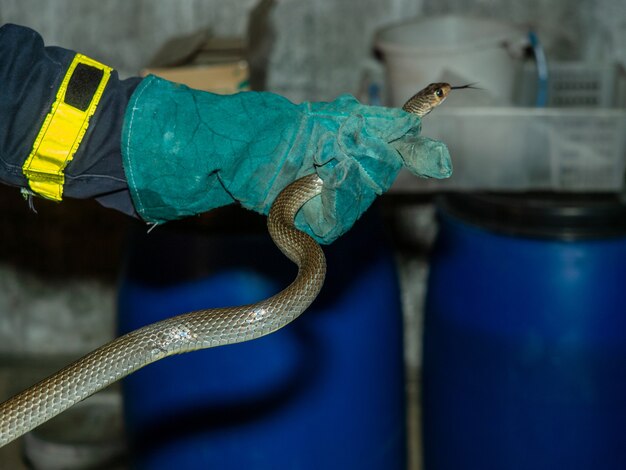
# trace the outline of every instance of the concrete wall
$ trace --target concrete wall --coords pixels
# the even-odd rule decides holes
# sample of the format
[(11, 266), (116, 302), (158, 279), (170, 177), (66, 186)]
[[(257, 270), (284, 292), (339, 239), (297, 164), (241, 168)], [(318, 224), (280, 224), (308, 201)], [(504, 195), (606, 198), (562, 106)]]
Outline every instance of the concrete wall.
[[(123, 75), (131, 75), (140, 70), (167, 39), (209, 27), (216, 35), (245, 36), (250, 11), (257, 4), (257, 0), (185, 0), (174, 2), (166, 0), (50, 0), (0, 0), (0, 21), (13, 22), (33, 27), (41, 33), (48, 44), (77, 49), (118, 68)], [(270, 89), (280, 92), (296, 100), (331, 98), (341, 93), (356, 91), (363, 60), (368, 56), (371, 45), (371, 32), (381, 25), (416, 15), (421, 5), (421, 0), (324, 0), (281, 0), (276, 2), (271, 18), (272, 26), (276, 32), (275, 47), (270, 56), (271, 71), (268, 85)]]
[(218, 35), (241, 35), (245, 32), (248, 12), (257, 0), (231, 0), (227, 2), (216, 0), (182, 0), (174, 2), (166, 0), (0, 0), (0, 20), (30, 26), (42, 34), (47, 44), (72, 48), (112, 65), (126, 75), (134, 74), (144, 66), (160, 46), (169, 38), (209, 27)]
[[(330, 99), (344, 92), (357, 93), (364, 65), (370, 55), (373, 31), (384, 25), (422, 15), (453, 13), (491, 17), (533, 26), (550, 38), (549, 45), (559, 58), (577, 58), (584, 55), (596, 59), (603, 55), (613, 55), (626, 64), (626, 28), (624, 19), (626, 8), (621, 0), (581, 0), (577, 1), (531, 0), (523, 2), (510, 0), (276, 0), (269, 20), (276, 35), (269, 59), (268, 88), (296, 100)], [(183, 0), (175, 2), (163, 0), (0, 0), (0, 20), (28, 25), (41, 32), (48, 43), (77, 49), (115, 66), (125, 75), (134, 74), (145, 65), (157, 50), (169, 38), (208, 27), (218, 35), (245, 35), (249, 14), (258, 2), (254, 0)]]

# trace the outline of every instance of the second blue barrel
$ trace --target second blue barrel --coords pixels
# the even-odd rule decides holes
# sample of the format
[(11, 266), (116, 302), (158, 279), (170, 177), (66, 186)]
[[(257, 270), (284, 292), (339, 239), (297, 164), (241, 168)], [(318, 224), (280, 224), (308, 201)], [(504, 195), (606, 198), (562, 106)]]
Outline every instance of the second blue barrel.
[[(406, 442), (402, 330), (397, 280), (392, 256), (376, 218), (371, 216), (358, 223), (351, 233), (325, 249), (329, 270), (322, 293), (310, 309), (283, 330), (254, 341), (167, 358), (128, 377), (123, 384), (127, 429), (137, 469), (314, 469), (405, 469)], [(129, 266), (121, 287), (119, 321), (123, 332), (157, 320), (194, 309), (250, 303), (272, 295), (290, 283), (297, 270), (270, 241), (263, 226), (257, 234), (247, 230), (229, 233), (174, 227), (137, 235), (132, 245)]]
[(498, 470), (553, 469), (584, 470), (591, 469), (616, 470), (626, 468), (626, 246), (626, 209), (616, 198), (608, 196), (457, 195), (444, 198), (439, 205), (440, 229), (432, 257), (426, 304), (423, 379), (423, 427), (426, 470)]

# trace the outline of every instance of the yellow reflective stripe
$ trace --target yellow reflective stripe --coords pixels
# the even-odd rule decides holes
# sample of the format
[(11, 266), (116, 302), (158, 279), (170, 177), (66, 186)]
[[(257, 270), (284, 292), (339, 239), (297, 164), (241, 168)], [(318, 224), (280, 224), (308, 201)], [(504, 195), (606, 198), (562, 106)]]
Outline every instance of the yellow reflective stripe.
[[(56, 98), (34, 142), (32, 151), (26, 160), (22, 168), (31, 189), (40, 196), (61, 202), (63, 192), (64, 178), (64, 170), (75, 154), (89, 125), (89, 119), (94, 114), (110, 76), (111, 68), (81, 54), (77, 54), (70, 65), (57, 93)], [(102, 76), (91, 100), (85, 110), (81, 110), (65, 102), (68, 85), (76, 68), (80, 63), (103, 71)]]

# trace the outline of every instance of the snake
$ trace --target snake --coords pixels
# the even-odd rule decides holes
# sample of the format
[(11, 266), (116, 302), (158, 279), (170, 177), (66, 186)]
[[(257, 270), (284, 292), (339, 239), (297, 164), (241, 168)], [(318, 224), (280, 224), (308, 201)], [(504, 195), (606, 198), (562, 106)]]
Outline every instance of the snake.
[[(252, 340), (274, 332), (290, 323), (309, 307), (321, 290), (326, 272), (326, 261), (320, 245), (309, 235), (297, 229), (294, 224), (295, 216), (304, 204), (321, 193), (324, 184), (315, 172), (296, 180), (283, 189), (272, 204), (267, 221), (268, 230), (275, 244), (299, 268), (296, 277), (289, 286), (271, 297), (248, 305), (198, 310), (169, 318), (143, 327), (125, 334), (98, 348), (39, 382), (0, 404), (0, 448), (95, 393), (145, 366), (172, 355)], [(446, 83), (433, 83), (411, 97), (401, 109), (422, 117), (442, 103), (452, 90), (471, 86), (453, 87)]]

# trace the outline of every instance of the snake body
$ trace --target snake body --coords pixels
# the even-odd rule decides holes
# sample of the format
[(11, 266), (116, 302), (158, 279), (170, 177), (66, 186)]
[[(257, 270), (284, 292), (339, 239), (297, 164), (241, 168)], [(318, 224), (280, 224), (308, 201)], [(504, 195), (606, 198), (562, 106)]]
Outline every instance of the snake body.
[[(261, 337), (280, 329), (299, 316), (314, 300), (322, 287), (326, 270), (325, 257), (319, 245), (310, 236), (294, 228), (294, 219), (301, 206), (321, 192), (323, 183), (315, 173), (294, 181), (282, 191), (273, 204), (268, 217), (268, 230), (279, 249), (299, 267), (297, 277), (288, 287), (272, 297), (250, 305), (200, 310), (173, 317), (138, 329), (116, 339), (81, 358), (47, 378), (0, 404), (0, 447), (10, 442), (100, 390), (145, 366), (168, 356), (213, 347), (246, 341)], [(452, 87), (444, 83), (431, 85), (412, 97), (403, 107), (406, 111), (423, 116), (443, 101)]]

